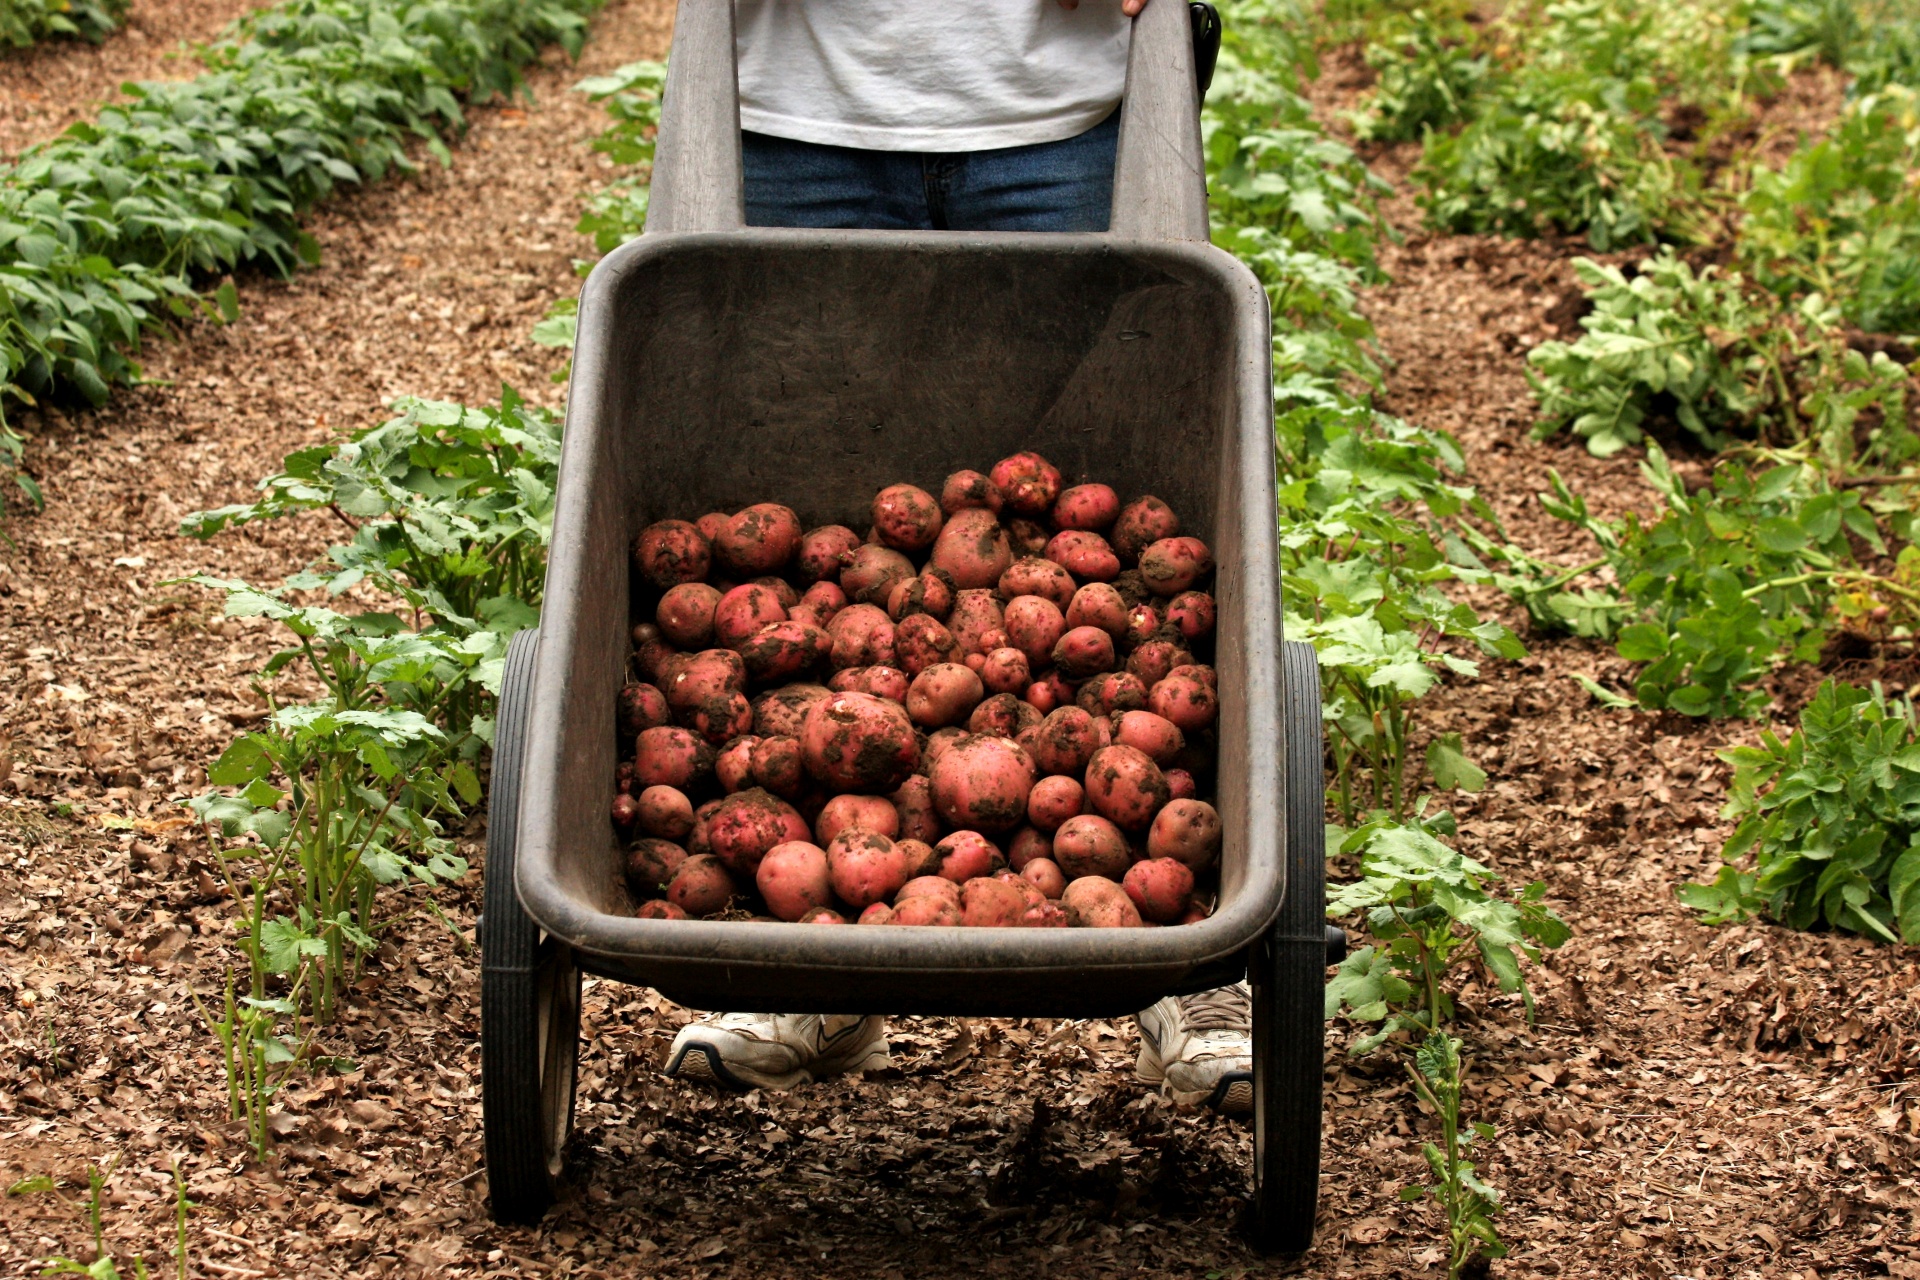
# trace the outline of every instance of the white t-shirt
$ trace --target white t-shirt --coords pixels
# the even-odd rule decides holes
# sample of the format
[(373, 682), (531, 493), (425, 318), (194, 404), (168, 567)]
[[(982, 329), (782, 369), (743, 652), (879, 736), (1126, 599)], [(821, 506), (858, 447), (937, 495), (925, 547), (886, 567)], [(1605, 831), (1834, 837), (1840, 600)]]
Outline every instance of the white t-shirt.
[(1071, 11), (1054, 0), (735, 0), (742, 125), (747, 130), (800, 141), (886, 151), (962, 152), (1050, 142), (1072, 137), (1100, 123), (1120, 101), (1124, 84), (1131, 25), (1117, 0), (1084, 0)]

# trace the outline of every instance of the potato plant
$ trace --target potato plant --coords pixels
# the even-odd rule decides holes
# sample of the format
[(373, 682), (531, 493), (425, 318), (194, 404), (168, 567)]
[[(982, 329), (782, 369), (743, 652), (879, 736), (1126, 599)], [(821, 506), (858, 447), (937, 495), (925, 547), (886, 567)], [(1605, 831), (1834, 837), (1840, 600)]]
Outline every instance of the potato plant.
[(81, 38), (98, 45), (116, 30), (125, 16), (130, 0), (0, 0), (0, 43), (16, 48), (25, 48), (41, 40), (53, 37)]

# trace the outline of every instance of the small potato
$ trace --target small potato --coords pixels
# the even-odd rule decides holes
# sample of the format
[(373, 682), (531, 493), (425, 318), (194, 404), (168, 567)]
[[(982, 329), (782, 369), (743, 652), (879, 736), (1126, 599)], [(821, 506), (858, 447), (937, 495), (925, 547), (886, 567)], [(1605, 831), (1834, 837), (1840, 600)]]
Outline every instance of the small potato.
[(1189, 677), (1199, 680), (1212, 690), (1218, 693), (1218, 680), (1216, 668), (1211, 665), (1195, 663), (1174, 668), (1168, 675)]
[(1194, 885), (1194, 874), (1188, 867), (1173, 858), (1149, 858), (1132, 865), (1124, 875), (1123, 888), (1143, 918), (1162, 924), (1178, 922), (1186, 912)]
[(1152, 604), (1139, 604), (1131, 607), (1127, 615), (1127, 629), (1123, 638), (1126, 643), (1136, 647), (1154, 638), (1162, 625), (1162, 618)]
[(1101, 535), (1090, 531), (1068, 529), (1055, 534), (1047, 543), (1044, 553), (1045, 559), (1061, 566), (1076, 578), (1097, 582), (1109, 582), (1119, 574), (1122, 566), (1116, 553)]
[(968, 732), (1003, 738), (1016, 738), (1028, 729), (1037, 728), (1043, 719), (1038, 711), (1011, 693), (1000, 693), (987, 698), (975, 707), (967, 722)]
[(923, 551), (933, 544), (944, 522), (941, 504), (930, 494), (915, 486), (903, 483), (882, 488), (873, 500), (871, 512), (874, 529), (882, 544), (903, 552), (914, 553)]
[(699, 531), (710, 543), (720, 535), (728, 526), (732, 518), (731, 514), (723, 511), (714, 511), (701, 516), (695, 523)]
[(1098, 746), (1093, 717), (1079, 707), (1061, 707), (1046, 715), (1029, 746), (1039, 770), (1045, 774), (1077, 776), (1083, 773)]
[(1049, 900), (1033, 884), (1025, 879), (1021, 873), (1009, 869), (997, 872), (992, 878), (1012, 887), (1021, 895), (1025, 908), (1030, 909), (1044, 904)]
[(802, 582), (812, 584), (824, 581), (836, 581), (861, 544), (858, 533), (846, 526), (830, 525), (807, 531), (797, 545), (795, 572)]
[(1185, 747), (1185, 739), (1179, 728), (1162, 717), (1146, 711), (1134, 710), (1120, 713), (1115, 726), (1114, 742), (1137, 748), (1159, 765), (1166, 765)]
[(943, 860), (930, 844), (921, 839), (906, 838), (896, 840), (896, 845), (905, 860), (908, 876), (912, 878), (931, 876), (936, 877)]
[(831, 692), (860, 692), (891, 701), (903, 703), (911, 681), (905, 672), (890, 666), (848, 667), (835, 672), (828, 683)]
[(634, 763), (635, 784), (643, 788), (655, 785), (671, 786), (684, 792), (693, 790), (712, 776), (716, 755), (713, 747), (689, 731), (676, 727), (663, 726), (647, 729), (638, 735)]
[(1159, 540), (1176, 536), (1180, 527), (1178, 518), (1168, 505), (1153, 496), (1144, 496), (1126, 505), (1119, 513), (1112, 534), (1112, 545), (1124, 564), (1133, 565), (1149, 545)]
[(750, 583), (734, 588), (721, 597), (714, 607), (713, 632), (716, 647), (733, 650), (762, 627), (772, 623), (786, 620), (788, 613), (773, 590), (757, 584)]
[(1074, 924), (1083, 927), (1138, 927), (1142, 922), (1139, 912), (1121, 886), (1110, 879), (1098, 876), (1087, 876), (1070, 880), (1061, 897), (1061, 904), (1067, 911)]
[(881, 925), (894, 923), (894, 910), (886, 903), (873, 903), (863, 910), (858, 917), (857, 923), (863, 925)]
[(943, 622), (951, 611), (955, 591), (949, 576), (940, 571), (929, 569), (917, 577), (895, 584), (887, 603), (888, 614), (897, 622), (915, 614), (924, 614)]
[(635, 897), (644, 899), (657, 896), (672, 880), (687, 857), (686, 851), (679, 844), (663, 839), (649, 838), (638, 841), (626, 851), (625, 874), (628, 887)]
[(1005, 521), (1007, 527), (1011, 549), (1016, 557), (1043, 557), (1049, 538), (1049, 531), (1042, 525), (1026, 518), (1012, 517)]
[(1010, 830), (1022, 820), (1034, 778), (1034, 761), (1027, 753), (1006, 739), (969, 734), (943, 752), (930, 770), (933, 801), (943, 820), (953, 826), (992, 833)]
[(704, 855), (711, 856), (713, 851), (708, 837), (708, 825), (714, 812), (718, 810), (722, 799), (714, 799), (703, 803), (694, 810), (694, 824), (685, 842), (685, 846), (690, 855)]
[(1156, 816), (1148, 832), (1146, 851), (1153, 860), (1175, 860), (1195, 872), (1203, 871), (1213, 864), (1222, 843), (1223, 827), (1217, 811), (1208, 803), (1186, 798), (1171, 800)]
[(938, 620), (926, 614), (912, 614), (895, 623), (894, 645), (897, 665), (912, 678), (936, 664), (961, 662), (961, 647), (953, 634)]
[(932, 801), (930, 780), (924, 775), (916, 774), (906, 779), (889, 798), (896, 814), (898, 839), (924, 842), (930, 845), (939, 839), (943, 829)]
[(1214, 569), (1214, 563), (1208, 546), (1199, 539), (1190, 537), (1162, 538), (1150, 545), (1140, 555), (1139, 568), (1146, 585), (1156, 596), (1171, 597), (1187, 592)]
[(720, 566), (741, 580), (782, 571), (794, 557), (802, 537), (802, 528), (797, 516), (790, 508), (774, 503), (761, 503), (748, 507), (734, 515), (714, 540), (713, 553)]
[(1000, 603), (992, 591), (981, 589), (964, 589), (958, 593), (946, 625), (963, 652), (984, 654), (1008, 642), (1003, 638), (998, 645), (987, 643), (997, 633), (1005, 637), (1005, 617)]
[(711, 565), (711, 549), (708, 540), (695, 525), (679, 520), (666, 520), (649, 526), (636, 538), (632, 551), (632, 560), (635, 568), (646, 581), (663, 591), (684, 583), (705, 581)]
[(1112, 745), (1095, 752), (1087, 767), (1085, 785), (1089, 807), (1124, 830), (1143, 832), (1171, 798), (1168, 785), (1158, 766), (1145, 754), (1132, 746)]
[(1050, 663), (1053, 647), (1066, 632), (1067, 626), (1063, 611), (1050, 600), (1037, 596), (1024, 596), (1011, 601), (1004, 610), (1002, 628), (1006, 634), (1010, 645), (1024, 653), (1032, 670)]
[(899, 816), (891, 801), (883, 796), (838, 795), (828, 800), (814, 823), (814, 836), (823, 845), (829, 845), (844, 830), (868, 830), (894, 838), (899, 834)]
[(890, 923), (900, 925), (955, 927), (961, 925), (961, 911), (958, 903), (928, 896), (917, 896), (895, 905)]
[(1017, 873), (1035, 858), (1052, 858), (1052, 843), (1050, 834), (1042, 832), (1030, 826), (1023, 826), (1015, 832), (1008, 845), (1008, 863), (1012, 871)]
[(989, 473), (990, 480), (1003, 496), (1006, 508), (1017, 515), (1042, 516), (1049, 514), (1063, 487), (1060, 471), (1038, 453), (1027, 451), (1008, 456), (997, 463)]
[[(809, 912), (800, 918), (796, 923), (805, 924), (847, 924), (846, 918), (838, 912), (826, 907), (820, 907)], [(884, 908), (884, 904), (873, 904), (879, 906)]]
[(1203, 639), (1214, 633), (1217, 617), (1217, 607), (1214, 598), (1206, 592), (1189, 590), (1176, 595), (1167, 605), (1167, 620), (1177, 628), (1184, 639), (1191, 641)]
[(755, 874), (755, 882), (771, 913), (783, 921), (799, 921), (810, 913), (829, 906), (833, 898), (826, 850), (806, 841), (788, 841), (772, 847), (760, 861)]
[(617, 829), (624, 834), (630, 831), (638, 822), (638, 803), (630, 793), (617, 791), (611, 803), (610, 813), (612, 822)]
[(808, 709), (816, 703), (829, 697), (832, 692), (823, 686), (814, 684), (794, 684), (762, 693), (753, 699), (753, 733), (763, 738), (799, 738)]
[(821, 783), (836, 790), (865, 793), (887, 793), (900, 785), (918, 766), (920, 751), (908, 714), (901, 705), (862, 693), (835, 693), (810, 708), (800, 738), (808, 772)]
[(829, 633), (820, 627), (789, 619), (761, 627), (736, 647), (742, 658), (750, 681), (757, 684), (782, 683), (820, 666), (828, 659), (833, 644)]
[(1148, 695), (1147, 709), (1173, 723), (1187, 733), (1197, 733), (1213, 725), (1218, 713), (1218, 699), (1213, 689), (1197, 676), (1170, 674), (1153, 686)]
[(991, 877), (978, 877), (965, 882), (961, 889), (961, 925), (968, 927), (1018, 927), (1028, 904), (1024, 895), (1012, 885)]
[(911, 879), (899, 890), (894, 899), (894, 905), (899, 906), (911, 897), (928, 896), (951, 903), (957, 907), (960, 902), (960, 886), (958, 882), (936, 875), (926, 875)]
[(975, 877), (990, 875), (1006, 864), (999, 848), (976, 831), (960, 830), (945, 836), (934, 848), (940, 860), (937, 876), (958, 884)]
[(978, 508), (965, 508), (949, 517), (936, 540), (930, 556), (929, 565), (950, 575), (956, 587), (962, 590), (995, 587), (1014, 559), (1007, 531), (992, 511)]
[(698, 734), (709, 743), (717, 747), (747, 733), (752, 724), (751, 704), (743, 693), (728, 693), (699, 704), (677, 716), (683, 725)]
[(806, 840), (810, 833), (801, 814), (762, 788), (748, 788), (727, 797), (707, 820), (707, 840), (713, 852), (730, 871), (745, 879), (751, 879), (768, 850), (783, 842)]
[(862, 909), (875, 902), (890, 900), (909, 879), (907, 857), (887, 835), (855, 828), (841, 831), (827, 847), (826, 854), (833, 891), (842, 900), (856, 909)]
[(1053, 523), (1062, 530), (1104, 531), (1113, 525), (1120, 511), (1120, 501), (1114, 490), (1107, 485), (1094, 483), (1072, 486), (1062, 491), (1052, 509)]
[(941, 509), (949, 518), (964, 509), (976, 508), (998, 513), (1003, 505), (1003, 496), (988, 476), (976, 471), (962, 470), (948, 476), (943, 485), (940, 501)]
[(882, 613), (895, 585), (916, 576), (912, 563), (901, 552), (885, 546), (868, 544), (857, 549), (839, 577), (839, 584), (852, 602), (877, 606)]
[(1147, 686), (1136, 676), (1128, 672), (1109, 672), (1092, 677), (1080, 686), (1075, 698), (1076, 704), (1099, 720), (1116, 714), (1145, 708), (1148, 694)]
[(1029, 686), (1023, 698), (1045, 716), (1064, 706), (1074, 705), (1075, 699), (1074, 689), (1058, 671), (1048, 670)]
[(653, 899), (642, 904), (635, 912), (636, 917), (642, 919), (667, 920), (684, 920), (689, 918), (688, 913), (677, 905), (664, 899)]
[(753, 784), (751, 764), (752, 752), (760, 740), (752, 735), (741, 735), (726, 742), (717, 753), (715, 771), (723, 790), (730, 795)]
[(697, 855), (686, 858), (667, 887), (667, 901), (693, 917), (704, 917), (725, 909), (734, 895), (734, 883), (725, 866), (718, 858), (710, 855)]
[(665, 672), (664, 692), (668, 706), (676, 713), (685, 713), (731, 693), (743, 693), (746, 687), (746, 666), (741, 656), (728, 649), (708, 649), (692, 655), (681, 655)]
[(670, 710), (661, 691), (652, 685), (634, 684), (623, 688), (618, 700), (618, 716), (622, 735), (635, 736), (647, 729), (664, 726), (670, 722)]
[(988, 653), (979, 675), (989, 693), (1019, 695), (1031, 682), (1030, 665), (1025, 654), (1017, 648), (1009, 646), (995, 649)]
[(1112, 637), (1106, 632), (1094, 626), (1080, 626), (1068, 630), (1056, 644), (1052, 653), (1053, 664), (1069, 679), (1082, 679), (1111, 669), (1115, 658)]
[(1039, 830), (1050, 833), (1058, 829), (1065, 821), (1082, 813), (1084, 808), (1084, 788), (1074, 777), (1051, 775), (1040, 779), (1029, 794), (1028, 819)]
[(1188, 650), (1169, 641), (1155, 639), (1140, 643), (1128, 657), (1126, 670), (1137, 677), (1148, 690), (1167, 676), (1177, 666), (1191, 663), (1192, 655)]
[(944, 662), (928, 666), (914, 678), (907, 692), (905, 702), (907, 713), (914, 723), (928, 729), (936, 729), (965, 720), (981, 702), (985, 692), (980, 677), (963, 664)]
[(634, 784), (633, 765), (630, 760), (623, 760), (616, 764), (615, 777), (615, 783), (616, 791), (621, 794), (631, 796), (638, 790)]
[(998, 586), (1000, 594), (1010, 600), (1025, 596), (1037, 596), (1051, 601), (1062, 611), (1069, 605), (1077, 587), (1067, 568), (1051, 559), (1038, 557), (1022, 557), (1014, 562), (1000, 578)]
[(1028, 862), (1019, 873), (1021, 877), (1031, 884), (1047, 899), (1058, 900), (1067, 886), (1067, 878), (1058, 865), (1049, 858), (1037, 858)]
[(1070, 880), (1084, 876), (1104, 876), (1117, 881), (1133, 860), (1124, 834), (1110, 821), (1097, 815), (1084, 814), (1069, 819), (1053, 834), (1051, 858)]
[(1033, 928), (1069, 927), (1073, 922), (1072, 918), (1059, 902), (1049, 900), (1036, 907), (1030, 908), (1023, 918), (1023, 926)]
[(1164, 770), (1168, 784), (1171, 800), (1175, 801), (1194, 798), (1197, 794), (1197, 784), (1194, 775), (1186, 769), (1176, 767)]
[(896, 666), (896, 633), (892, 622), (881, 608), (868, 604), (853, 604), (836, 614), (827, 628), (831, 643), (829, 661), (834, 670), (868, 666)]
[(1096, 627), (1117, 640), (1126, 634), (1130, 607), (1117, 589), (1107, 583), (1090, 582), (1078, 590), (1065, 613), (1066, 624), (1069, 628)]
[(662, 635), (673, 644), (684, 649), (705, 649), (712, 643), (715, 610), (721, 598), (721, 593), (713, 587), (703, 583), (683, 583), (667, 590), (656, 607), (656, 621)]

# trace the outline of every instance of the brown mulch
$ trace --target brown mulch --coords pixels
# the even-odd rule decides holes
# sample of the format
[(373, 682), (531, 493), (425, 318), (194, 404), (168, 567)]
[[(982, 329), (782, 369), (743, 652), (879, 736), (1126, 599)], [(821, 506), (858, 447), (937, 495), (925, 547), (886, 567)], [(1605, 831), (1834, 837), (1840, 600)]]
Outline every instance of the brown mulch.
[[(237, 963), (206, 849), (172, 802), (199, 789), (207, 760), (260, 711), (246, 681), (277, 643), (269, 629), (215, 618), (204, 595), (166, 581), (199, 570), (271, 581), (315, 555), (337, 532), (317, 516), (194, 544), (172, 534), (185, 511), (238, 499), (289, 450), (375, 419), (398, 392), (484, 400), (505, 380), (552, 404), (555, 356), (525, 338), (549, 298), (573, 289), (571, 221), (604, 168), (584, 146), (601, 117), (565, 85), (665, 46), (664, 0), (625, 0), (602, 15), (581, 69), (554, 64), (532, 76), (536, 105), (482, 110), (451, 168), (347, 198), (315, 220), (327, 261), (291, 282), (243, 281), (243, 319), (149, 348), (149, 384), (98, 413), (29, 415), (30, 464), (49, 490), (46, 513), (12, 518), (0, 573), (0, 1181), (51, 1172), (72, 1198), (88, 1163), (120, 1159), (104, 1213), (110, 1242), (167, 1267), (176, 1157), (192, 1194), (191, 1272), (207, 1276), (822, 1276), (1275, 1274), (1235, 1234), (1250, 1148), (1244, 1126), (1173, 1111), (1133, 1081), (1130, 1022), (901, 1020), (889, 1072), (772, 1095), (718, 1096), (659, 1075), (666, 1043), (689, 1015), (648, 992), (590, 979), (568, 1196), (538, 1229), (498, 1228), (487, 1219), (480, 1139), (477, 874), (443, 897), (457, 940), (404, 893), (389, 902), (406, 911), (322, 1048), (352, 1064), (293, 1078), (281, 1096), (274, 1159), (253, 1163), (227, 1114), (219, 1052), (190, 1003)], [(1601, 646), (1541, 638), (1531, 657), (1435, 695), (1428, 726), (1461, 730), (1492, 783), (1459, 806), (1465, 848), (1519, 884), (1539, 877), (1577, 936), (1537, 974), (1538, 1020), (1471, 983), (1461, 997), (1474, 1115), (1501, 1128), (1479, 1159), (1508, 1199), (1500, 1277), (1920, 1276), (1913, 1169), (1920, 1134), (1915, 953), (1843, 937), (1701, 927), (1673, 899), (1674, 883), (1711, 873), (1723, 835), (1716, 745), (1756, 727), (1600, 712), (1566, 674), (1619, 675), (1625, 667)], [(1397, 211), (1408, 237), (1368, 305), (1391, 357), (1389, 408), (1455, 433), (1518, 543), (1569, 560), (1581, 550), (1532, 500), (1554, 466), (1607, 512), (1647, 505), (1630, 462), (1534, 441), (1520, 354), (1551, 330), (1575, 246), (1427, 237)], [(1431, 1133), (1390, 1053), (1349, 1059), (1342, 1025), (1330, 1035), (1324, 1218), (1307, 1274), (1373, 1278), (1440, 1274), (1434, 1210), (1394, 1194), (1423, 1175), (1418, 1145)], [(88, 1233), (75, 1209), (41, 1193), (0, 1198), (0, 1267), (17, 1276), (56, 1251), (85, 1258)], [(477, 865), (485, 829), (476, 818), (460, 843)]]
[(267, 0), (133, 0), (123, 25), (98, 46), (76, 39), (45, 40), (27, 49), (0, 52), (0, 156), (14, 156), (26, 148), (48, 140), (76, 121), (91, 118), (100, 103), (120, 97), (120, 85), (130, 81), (181, 80), (200, 75), (202, 68), (191, 47), (215, 38), (232, 20), (264, 4)]

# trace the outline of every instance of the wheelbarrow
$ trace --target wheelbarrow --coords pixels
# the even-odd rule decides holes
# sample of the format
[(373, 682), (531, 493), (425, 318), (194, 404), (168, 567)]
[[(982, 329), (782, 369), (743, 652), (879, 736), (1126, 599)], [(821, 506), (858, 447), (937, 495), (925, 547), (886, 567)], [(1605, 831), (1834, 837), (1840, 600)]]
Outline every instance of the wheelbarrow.
[[(1111, 231), (1101, 234), (905, 232), (753, 228), (744, 226), (732, 4), (680, 0), (659, 132), (647, 233), (600, 261), (584, 285), (541, 624), (512, 640), (497, 713), (482, 925), (484, 1142), (495, 1218), (534, 1221), (555, 1198), (573, 1113), (582, 973), (647, 986), (686, 1006), (710, 1010), (1086, 1018), (1128, 1015), (1162, 998), (1250, 979), (1253, 1002), (1253, 1235), (1264, 1249), (1299, 1253), (1311, 1243), (1318, 1191), (1326, 931), (1319, 675), (1312, 647), (1281, 639), (1268, 304), (1260, 283), (1238, 260), (1209, 244), (1194, 49), (1187, 5), (1155, 0), (1135, 22), (1118, 147)], [(772, 500), (792, 506), (807, 524), (862, 524), (877, 486), (907, 476), (924, 484), (1025, 448), (1043, 452), (1069, 479), (1162, 496), (1215, 551), (1220, 712), (1216, 801), (1224, 826), (1217, 909), (1202, 923), (1154, 929), (846, 927), (636, 918), (622, 881), (623, 852), (608, 817), (616, 776), (615, 700), (627, 667), (632, 604), (628, 544), (651, 521)]]

